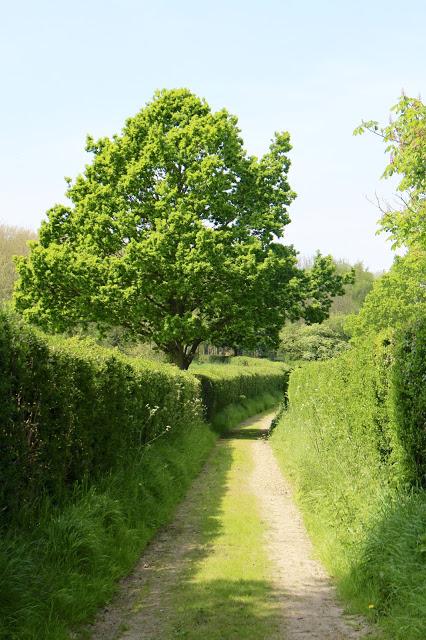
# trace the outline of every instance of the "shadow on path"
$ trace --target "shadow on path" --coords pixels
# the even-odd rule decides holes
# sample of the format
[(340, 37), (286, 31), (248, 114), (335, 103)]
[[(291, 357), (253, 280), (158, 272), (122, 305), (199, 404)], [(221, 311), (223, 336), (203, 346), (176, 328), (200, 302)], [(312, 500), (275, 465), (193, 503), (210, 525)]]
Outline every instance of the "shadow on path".
[[(221, 532), (220, 514), (222, 500), (228, 489), (228, 474), (233, 462), (233, 450), (227, 443), (219, 441), (204, 468), (192, 485), (186, 497), (178, 507), (173, 522), (160, 530), (144, 552), (138, 564), (132, 573), (120, 583), (118, 593), (113, 602), (102, 610), (89, 631), (91, 640), (143, 639), (166, 638), (164, 628), (171, 614), (173, 595), (180, 589), (185, 576), (193, 562), (209, 554), (212, 542)], [(170, 637), (185, 637), (182, 633)]]
[(283, 636), (279, 633), (281, 604), (284, 595), (275, 591), (267, 581), (246, 580), (242, 578), (234, 581), (218, 579), (199, 584), (191, 584), (188, 577), (182, 587), (185, 591), (186, 603), (174, 617), (165, 635), (142, 636), (146, 638), (163, 638), (167, 640), (174, 638), (185, 638), (189, 640), (256, 640), (277, 639)]
[(229, 431), (222, 436), (222, 440), (232, 440), (236, 439), (241, 440), (250, 440), (267, 439), (268, 435), (268, 430), (263, 428), (245, 428), (243, 429), (233, 430)]

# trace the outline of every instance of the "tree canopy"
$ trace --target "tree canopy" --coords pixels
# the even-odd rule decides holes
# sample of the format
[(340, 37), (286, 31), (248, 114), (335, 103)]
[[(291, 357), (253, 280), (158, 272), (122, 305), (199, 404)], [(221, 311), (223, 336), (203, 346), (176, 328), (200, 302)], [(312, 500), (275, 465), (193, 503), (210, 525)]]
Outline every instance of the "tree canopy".
[(308, 325), (304, 324), (290, 324), (285, 326), (280, 334), (279, 354), (287, 361), (308, 360), (322, 360), (334, 357), (349, 347), (348, 338), (340, 329), (340, 327), (336, 328), (327, 319), (324, 323)]
[(373, 288), (367, 296), (363, 305), (358, 315), (350, 317), (346, 325), (348, 331), (356, 336), (390, 327), (397, 327), (424, 315), (426, 311), (426, 252), (418, 248), (411, 248), (405, 256), (397, 256), (390, 270), (375, 281)]
[(333, 301), (330, 311), (331, 314), (344, 314), (357, 313), (361, 307), (368, 293), (372, 289), (375, 277), (374, 274), (365, 267), (362, 262), (358, 262), (352, 265), (345, 261), (341, 260), (336, 260), (336, 268), (338, 273), (343, 274), (353, 274), (353, 282), (346, 286), (344, 295), (336, 297)]
[(383, 174), (385, 178), (395, 175), (401, 176), (398, 188), (400, 195), (401, 205), (400, 209), (390, 209), (385, 211), (381, 219), (381, 226), (384, 231), (389, 232), (395, 247), (419, 245), (426, 248), (426, 106), (420, 99), (408, 97), (403, 95), (392, 109), (393, 118), (387, 126), (381, 127), (377, 121), (365, 121), (355, 130), (354, 134), (360, 134), (368, 130), (381, 137), (386, 144), (386, 150), (389, 154), (390, 160)]
[(279, 331), (286, 319), (304, 318), (309, 322), (319, 322), (327, 315), (332, 296), (342, 293), (344, 278), (337, 274), (331, 258), (318, 255), (310, 270), (298, 269), (296, 250), (279, 242), (289, 221), (287, 208), (295, 196), (288, 183), (290, 141), (288, 132), (276, 133), (266, 154), (259, 159), (246, 153), (235, 118), (224, 109), (213, 113), (207, 103), (185, 89), (157, 91), (152, 101), (126, 122), (121, 134), (96, 140), (88, 136), (86, 149), (94, 158), (74, 181), (67, 179), (69, 206), (58, 204), (47, 212), (47, 219), (41, 226), (38, 243), (33, 243), (30, 256), (16, 261), (20, 277), (15, 294), (16, 305), (28, 319), (56, 332), (92, 322), (102, 328), (121, 326), (131, 337), (153, 342), (179, 366), (187, 369), (201, 341), (240, 347), (277, 346)]
[(375, 121), (365, 121), (355, 130), (354, 134), (360, 134), (367, 130), (381, 137), (386, 144), (386, 151), (389, 155), (389, 162), (383, 174), (385, 178), (396, 175), (401, 177), (397, 188), (400, 195), (401, 208), (385, 210), (380, 221), (382, 229), (390, 234), (394, 248), (405, 247), (409, 249), (404, 256), (396, 256), (390, 271), (377, 279), (358, 316), (350, 318), (346, 326), (355, 336), (389, 327), (396, 327), (423, 315), (426, 310), (426, 135), (426, 107), (420, 99), (402, 95), (398, 102), (392, 109), (393, 116), (387, 126), (382, 127)]

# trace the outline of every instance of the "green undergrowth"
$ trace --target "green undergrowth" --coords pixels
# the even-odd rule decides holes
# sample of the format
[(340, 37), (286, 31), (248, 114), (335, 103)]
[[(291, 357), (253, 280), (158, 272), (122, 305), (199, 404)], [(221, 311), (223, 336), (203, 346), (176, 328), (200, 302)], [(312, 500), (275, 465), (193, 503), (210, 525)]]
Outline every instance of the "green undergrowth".
[(390, 640), (424, 640), (426, 624), (426, 491), (405, 495), (397, 495), (383, 504), (368, 528), (360, 552), (347, 572), (342, 577), (340, 588), (343, 595), (360, 609), (368, 608), (373, 618), (378, 621)]
[(0, 544), (0, 639), (5, 640), (64, 640), (69, 638), (68, 629), (88, 619), (114, 592), (117, 580), (131, 569), (139, 555), (158, 527), (168, 521), (192, 480), (196, 476), (215, 441), (215, 436), (205, 423), (194, 423), (183, 427), (177, 432), (169, 432), (144, 449), (141, 455), (129, 456), (127, 466), (105, 478), (95, 486), (76, 489), (74, 498), (70, 504), (56, 514), (50, 508), (31, 531), (10, 531), (2, 537)]
[(305, 365), (291, 373), (288, 393), (289, 403), (271, 437), (271, 442), (284, 473), (292, 483), (309, 532), (319, 555), (336, 582), (340, 593), (353, 611), (360, 612), (378, 624), (388, 640), (424, 640), (426, 613), (426, 493), (422, 488), (423, 468), (421, 430), (415, 430), (415, 421), (423, 415), (419, 372), (420, 364), (414, 367), (411, 360), (421, 352), (419, 343), (410, 350), (413, 340), (405, 335), (402, 344), (378, 337), (369, 339), (333, 360)]

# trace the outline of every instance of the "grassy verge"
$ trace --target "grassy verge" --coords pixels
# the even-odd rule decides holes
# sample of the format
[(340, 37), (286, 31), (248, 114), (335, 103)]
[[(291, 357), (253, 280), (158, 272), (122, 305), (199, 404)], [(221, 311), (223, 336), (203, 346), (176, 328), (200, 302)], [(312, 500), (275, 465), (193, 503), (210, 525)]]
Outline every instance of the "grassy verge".
[(308, 417), (299, 406), (292, 406), (290, 401), (290, 407), (271, 436), (271, 442), (281, 467), (294, 486), (298, 504), (302, 511), (307, 528), (322, 561), (336, 581), (339, 592), (352, 611), (361, 613), (378, 623), (388, 640), (425, 640), (426, 603), (426, 492), (419, 492), (405, 495), (389, 488), (381, 476), (380, 469), (373, 467), (367, 454), (362, 462), (362, 449), (355, 454), (348, 439), (346, 452), (337, 448), (322, 449), (321, 439), (313, 439)]
[(264, 525), (260, 517), (256, 500), (247, 484), (253, 464), (249, 440), (237, 438), (222, 441), (216, 450), (209, 464), (209, 475), (193, 509), (200, 533), (201, 540), (188, 563), (189, 571), (179, 582), (179, 586), (172, 598), (172, 610), (168, 619), (168, 627), (162, 636), (166, 639), (182, 637), (188, 640), (239, 640), (244, 637), (253, 640), (279, 637), (278, 608), (279, 603), (270, 580), (270, 566), (262, 540), (265, 534)]
[(373, 606), (370, 610), (373, 618), (380, 624), (389, 640), (424, 640), (426, 625), (426, 491), (416, 493), (396, 496), (382, 505), (375, 518), (366, 531), (365, 539), (356, 558), (342, 578), (340, 585), (342, 595), (359, 609)]
[(202, 422), (179, 428), (178, 432), (171, 431), (144, 450), (142, 456), (129, 458), (127, 467), (117, 472), (88, 489), (78, 488), (71, 503), (55, 515), (51, 504), (32, 531), (11, 531), (0, 540), (0, 639), (5, 640), (61, 640), (69, 638), (68, 629), (88, 619), (113, 593), (118, 578), (128, 572), (149, 540), (160, 525), (169, 520), (191, 481), (199, 471), (215, 440), (213, 432)]

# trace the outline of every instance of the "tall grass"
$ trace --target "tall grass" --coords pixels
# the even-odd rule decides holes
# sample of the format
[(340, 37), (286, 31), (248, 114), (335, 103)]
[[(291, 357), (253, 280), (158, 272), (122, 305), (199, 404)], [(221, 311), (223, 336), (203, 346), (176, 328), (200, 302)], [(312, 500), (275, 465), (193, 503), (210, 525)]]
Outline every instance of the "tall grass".
[(343, 595), (362, 609), (368, 608), (375, 620), (379, 622), (390, 640), (423, 640), (426, 636), (426, 491), (407, 494), (399, 494), (382, 504), (375, 518), (368, 523), (363, 543), (349, 570), (342, 578), (340, 587)]
[(203, 423), (193, 423), (167, 433), (137, 455), (129, 454), (128, 464), (91, 487), (78, 486), (71, 502), (64, 508), (55, 512), (54, 506), (48, 504), (32, 530), (10, 530), (0, 540), (0, 639), (5, 640), (64, 640), (69, 638), (69, 629), (87, 620), (114, 592), (118, 578), (128, 572), (155, 531), (170, 518), (190, 483), (202, 466), (215, 440), (213, 432)]

